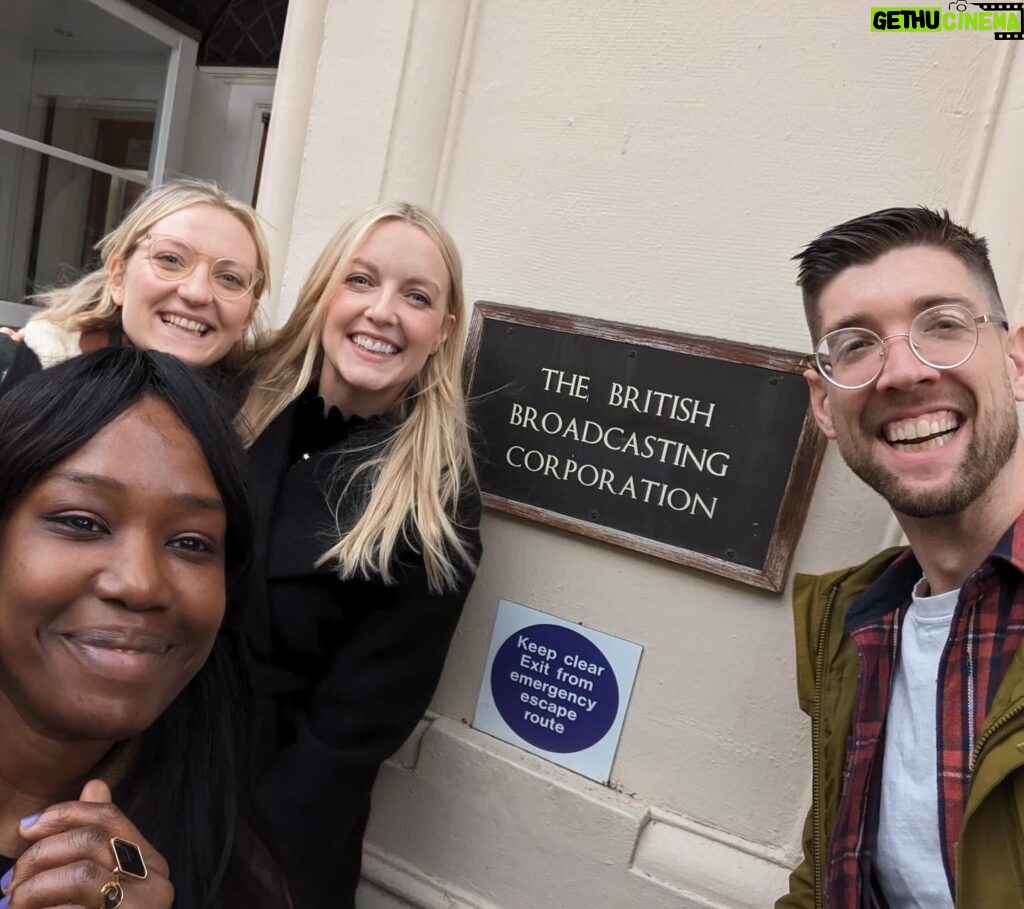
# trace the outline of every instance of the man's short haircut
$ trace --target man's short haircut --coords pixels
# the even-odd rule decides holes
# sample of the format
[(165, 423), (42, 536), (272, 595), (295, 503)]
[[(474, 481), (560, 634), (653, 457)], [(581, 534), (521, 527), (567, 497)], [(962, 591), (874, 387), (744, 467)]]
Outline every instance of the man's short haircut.
[(947, 251), (961, 261), (972, 275), (989, 291), (993, 313), (1005, 317), (1005, 313), (989, 258), (987, 240), (952, 221), (947, 210), (935, 211), (923, 206), (885, 209), (852, 219), (825, 231), (792, 258), (799, 263), (797, 285), (801, 286), (806, 320), (814, 343), (818, 342), (821, 332), (820, 297), (825, 286), (847, 268), (872, 262), (891, 250), (917, 246), (929, 246)]

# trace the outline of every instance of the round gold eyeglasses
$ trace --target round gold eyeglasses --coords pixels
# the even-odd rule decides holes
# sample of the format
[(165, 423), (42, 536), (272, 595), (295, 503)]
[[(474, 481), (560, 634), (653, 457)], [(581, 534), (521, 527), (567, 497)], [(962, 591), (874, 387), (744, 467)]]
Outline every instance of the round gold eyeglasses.
[(234, 260), (227, 258), (213, 259), (198, 252), (188, 243), (172, 236), (148, 234), (143, 238), (149, 242), (147, 257), (154, 273), (162, 279), (170, 281), (181, 281), (193, 273), (200, 259), (206, 259), (211, 264), (207, 273), (209, 285), (215, 297), (224, 300), (234, 300), (243, 298), (250, 294), (263, 276), (259, 269), (252, 269)]
[(886, 342), (896, 338), (906, 338), (913, 354), (921, 362), (935, 369), (946, 370), (961, 366), (971, 358), (978, 344), (978, 326), (982, 324), (998, 324), (1008, 328), (1008, 322), (1002, 317), (989, 314), (977, 316), (960, 304), (944, 304), (925, 309), (914, 318), (907, 332), (882, 337), (867, 328), (845, 327), (831, 331), (821, 338), (814, 355), (816, 368), (826, 380), (842, 389), (864, 388), (876, 381), (883, 369), (886, 355)]

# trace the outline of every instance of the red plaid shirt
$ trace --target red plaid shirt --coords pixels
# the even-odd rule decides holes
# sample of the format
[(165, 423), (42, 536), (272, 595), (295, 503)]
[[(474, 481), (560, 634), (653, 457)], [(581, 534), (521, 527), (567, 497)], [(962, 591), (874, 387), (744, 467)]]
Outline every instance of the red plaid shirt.
[[(937, 691), (937, 764), (939, 835), (950, 894), (954, 894), (954, 850), (960, 834), (972, 769), (970, 759), (998, 685), (1024, 638), (1024, 514), (1003, 537), (993, 552), (963, 584), (938, 672)], [(913, 587), (923, 573), (909, 549), (850, 607), (844, 626), (859, 651), (860, 675), (851, 731), (847, 743), (843, 787), (830, 846), (826, 905), (831, 909), (859, 909), (864, 906), (885, 905), (873, 877), (873, 859), (876, 845), (886, 712), (899, 651), (900, 630)]]

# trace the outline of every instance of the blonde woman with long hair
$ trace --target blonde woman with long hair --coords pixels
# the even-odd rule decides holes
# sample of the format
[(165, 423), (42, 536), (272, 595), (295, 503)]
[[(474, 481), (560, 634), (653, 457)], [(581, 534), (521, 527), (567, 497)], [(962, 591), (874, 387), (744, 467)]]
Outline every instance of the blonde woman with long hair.
[(239, 372), (248, 356), (249, 330), (269, 279), (268, 250), (254, 210), (209, 182), (182, 178), (151, 188), (137, 201), (118, 226), (99, 241), (100, 265), (71, 284), (43, 291), (31, 299), (44, 307), (25, 327), (4, 383), (7, 387), (23, 375), (104, 346), (126, 344), (170, 353), (193, 366), (217, 366), (230, 375)]
[(430, 213), (411, 204), (381, 203), (352, 218), (334, 235), (312, 268), (288, 322), (256, 352), (255, 379), (242, 413), (254, 440), (250, 450), (257, 510), (257, 567), (264, 572), (247, 619), (257, 699), (258, 795), (290, 871), (296, 905), (308, 909), (353, 907), (371, 790), (379, 765), (407, 739), (430, 702), (481, 553), (478, 531), (480, 504), (467, 429), (460, 368), (466, 315), (459, 257), (451, 237)]

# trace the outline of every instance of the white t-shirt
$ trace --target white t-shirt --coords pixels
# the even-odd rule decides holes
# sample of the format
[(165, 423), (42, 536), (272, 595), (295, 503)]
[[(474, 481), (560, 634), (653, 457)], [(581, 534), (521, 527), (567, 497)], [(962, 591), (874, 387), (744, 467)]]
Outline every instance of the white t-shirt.
[(940, 659), (948, 637), (960, 590), (932, 596), (918, 596), (927, 586), (923, 578), (916, 586), (901, 631), (900, 648), (887, 715), (875, 870), (890, 909), (953, 909), (943, 863), (939, 830), (937, 776), (937, 679)]

